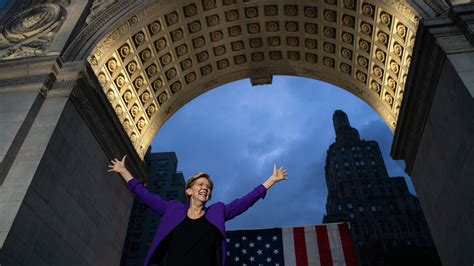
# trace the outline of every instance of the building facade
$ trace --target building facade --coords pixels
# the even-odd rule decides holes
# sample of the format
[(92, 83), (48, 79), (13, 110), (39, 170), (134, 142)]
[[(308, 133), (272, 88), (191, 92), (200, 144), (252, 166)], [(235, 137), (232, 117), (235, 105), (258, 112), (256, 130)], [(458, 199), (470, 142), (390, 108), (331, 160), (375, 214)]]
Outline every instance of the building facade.
[(336, 134), (336, 142), (331, 144), (327, 152), (325, 171), (328, 193), (326, 208), (326, 214), (323, 219), (323, 223), (350, 221), (354, 239), (357, 246), (360, 261), (362, 265), (399, 265), (417, 261), (430, 263), (424, 265), (435, 265), (440, 264), (430, 232), (417, 197), (409, 193), (404, 177), (389, 177), (377, 142), (361, 139), (358, 130), (351, 126), (347, 116), (342, 110), (336, 110), (333, 116), (333, 121)]
[[(157, 227), (162, 217), (160, 217), (144, 204), (140, 202), (135, 198), (131, 214), (122, 256), (121, 265), (134, 266), (140, 266), (144, 263), (147, 252), (156, 232)], [(177, 170), (178, 161), (175, 152), (152, 153), (148, 152), (145, 157), (145, 161), (148, 174), (148, 182), (145, 184), (150, 192), (158, 195), (164, 199), (169, 200), (177, 200), (184, 203), (186, 199), (184, 191), (185, 183), (183, 173)]]

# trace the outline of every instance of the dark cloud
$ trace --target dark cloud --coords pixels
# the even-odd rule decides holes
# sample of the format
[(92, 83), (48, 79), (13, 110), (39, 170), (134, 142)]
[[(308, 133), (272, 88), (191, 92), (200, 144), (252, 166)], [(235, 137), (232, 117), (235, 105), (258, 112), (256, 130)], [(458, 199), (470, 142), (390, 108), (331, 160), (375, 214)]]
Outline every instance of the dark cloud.
[(249, 80), (236, 81), (206, 93), (187, 104), (172, 117), (159, 131), (152, 144), (153, 152), (168, 151), (175, 151), (179, 160), (178, 169), (183, 171), (186, 177), (200, 171), (209, 172), (216, 182), (213, 200), (227, 202), (244, 195), (271, 175), (274, 162), (284, 165), (289, 171), (289, 180), (280, 182), (269, 190), (265, 199), (257, 202), (249, 211), (227, 223), (227, 229), (256, 228), (279, 226), (291, 226), (321, 223), (325, 208), (327, 191), (324, 174), (326, 151), (335, 138), (332, 122), (333, 111), (340, 108), (347, 113), (353, 126), (360, 129), (362, 137), (379, 141), (388, 167), (398, 166), (388, 159), (392, 135), (379, 116), (366, 104), (351, 94), (341, 89), (326, 83), (304, 78), (290, 77), (274, 77), (272, 85), (251, 87)]

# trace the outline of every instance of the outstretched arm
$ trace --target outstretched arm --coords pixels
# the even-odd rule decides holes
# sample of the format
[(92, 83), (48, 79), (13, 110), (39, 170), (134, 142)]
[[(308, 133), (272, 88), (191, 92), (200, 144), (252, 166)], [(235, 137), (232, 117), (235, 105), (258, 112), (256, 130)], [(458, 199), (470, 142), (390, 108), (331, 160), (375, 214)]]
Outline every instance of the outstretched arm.
[(282, 167), (277, 170), (275, 163), (273, 173), (263, 184), (258, 186), (253, 190), (249, 193), (243, 197), (235, 200), (230, 203), (225, 205), (225, 221), (229, 220), (239, 215), (244, 212), (249, 208), (260, 198), (264, 198), (268, 189), (274, 184), (282, 180), (287, 180), (286, 176), (288, 171)]
[(143, 184), (131, 175), (131, 173), (126, 169), (125, 164), (126, 155), (120, 160), (116, 159), (116, 158), (111, 161), (108, 172), (116, 172), (127, 182), (127, 186), (130, 192), (134, 193), (137, 197), (137, 198), (155, 211), (162, 216), (166, 210), (168, 202), (157, 195), (150, 193), (147, 188), (143, 186)]

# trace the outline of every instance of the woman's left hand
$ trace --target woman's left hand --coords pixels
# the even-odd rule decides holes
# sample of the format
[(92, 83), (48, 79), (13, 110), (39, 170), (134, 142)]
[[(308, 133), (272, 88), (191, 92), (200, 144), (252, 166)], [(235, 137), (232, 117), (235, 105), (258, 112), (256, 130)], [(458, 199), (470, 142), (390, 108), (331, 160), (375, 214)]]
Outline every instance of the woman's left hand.
[(278, 170), (275, 162), (274, 166), (273, 173), (271, 177), (269, 177), (273, 180), (271, 181), (275, 181), (275, 183), (282, 180), (288, 180), (288, 178), (286, 178), (287, 174), (288, 174), (286, 169), (282, 168), (284, 167), (282, 165)]
[(278, 170), (276, 164), (275, 162), (273, 170), (273, 174), (262, 184), (268, 189), (274, 184), (282, 180), (289, 180), (286, 177), (288, 174), (287, 170), (282, 167), (284, 166), (281, 166)]

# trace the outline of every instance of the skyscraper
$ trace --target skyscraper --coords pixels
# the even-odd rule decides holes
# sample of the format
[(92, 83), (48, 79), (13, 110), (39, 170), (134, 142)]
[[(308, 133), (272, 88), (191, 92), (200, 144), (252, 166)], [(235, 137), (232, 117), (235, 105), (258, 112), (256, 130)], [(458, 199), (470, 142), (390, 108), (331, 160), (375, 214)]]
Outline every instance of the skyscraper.
[[(129, 222), (126, 239), (122, 255), (121, 265), (134, 266), (142, 266), (145, 260), (146, 254), (152, 241), (157, 227), (161, 219), (160, 217), (144, 204), (135, 199)], [(164, 199), (169, 200), (175, 199), (182, 202), (186, 199), (184, 191), (185, 183), (184, 177), (182, 172), (177, 171), (177, 165), (178, 161), (175, 152), (153, 153), (147, 152), (145, 159), (148, 173), (148, 182), (146, 185), (150, 192), (158, 195)]]
[(440, 264), (434, 245), (417, 197), (409, 193), (404, 177), (389, 177), (377, 142), (373, 141), (361, 140), (358, 130), (352, 127), (346, 114), (340, 110), (336, 110), (333, 116), (333, 122), (337, 140), (329, 147), (326, 158), (325, 171), (328, 193), (326, 208), (326, 214), (323, 219), (324, 223), (349, 221), (351, 225), (354, 239), (358, 249), (358, 254), (362, 265), (399, 265), (409, 263), (423, 262), (423, 265), (433, 265)]

